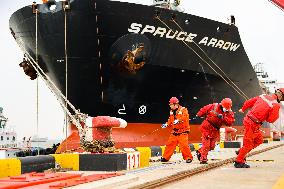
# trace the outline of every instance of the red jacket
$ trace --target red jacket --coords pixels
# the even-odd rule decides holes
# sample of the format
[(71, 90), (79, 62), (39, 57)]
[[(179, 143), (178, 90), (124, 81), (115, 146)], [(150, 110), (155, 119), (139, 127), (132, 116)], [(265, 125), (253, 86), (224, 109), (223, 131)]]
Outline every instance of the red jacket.
[(253, 120), (255, 122), (259, 122), (260, 124), (265, 121), (272, 123), (276, 121), (279, 117), (279, 112), (280, 106), (278, 102), (277, 101), (277, 96), (275, 95), (261, 95), (256, 97), (255, 97), (248, 100), (244, 102), (244, 104), (242, 108), (243, 111), (248, 110), (246, 109), (251, 108), (249, 112), (248, 112), (246, 116)]
[[(200, 109), (198, 113), (197, 112), (197, 116), (201, 117), (206, 116), (206, 120), (210, 123), (215, 125), (212, 126), (216, 126), (220, 128), (223, 125), (228, 125), (226, 126), (232, 125), (235, 120), (234, 118), (234, 114), (232, 111), (224, 112), (223, 111), (221, 108), (221, 104), (215, 103), (213, 104), (211, 104), (207, 105)], [(222, 118), (218, 118), (217, 115), (220, 114), (224, 117)]]
[[(175, 117), (173, 111), (170, 111), (170, 116), (167, 123), (170, 126), (172, 126), (174, 134), (175, 133), (180, 133), (185, 132), (190, 130), (189, 121), (189, 116), (187, 108), (180, 106), (176, 112), (176, 113)], [(175, 119), (179, 120), (179, 123), (177, 124), (173, 124), (173, 123)]]

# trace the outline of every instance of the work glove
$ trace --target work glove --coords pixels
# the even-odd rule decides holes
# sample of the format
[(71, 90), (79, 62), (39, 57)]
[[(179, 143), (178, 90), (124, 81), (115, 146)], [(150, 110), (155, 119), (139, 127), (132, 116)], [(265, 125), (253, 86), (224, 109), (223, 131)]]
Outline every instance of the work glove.
[(163, 123), (165, 124), (162, 124), (161, 128), (167, 128), (168, 124), (167, 123)]
[(217, 116), (219, 119), (223, 119), (223, 115), (222, 114), (218, 114)]
[(174, 126), (175, 125), (179, 123), (180, 123), (180, 121), (176, 119), (176, 120), (173, 121)]

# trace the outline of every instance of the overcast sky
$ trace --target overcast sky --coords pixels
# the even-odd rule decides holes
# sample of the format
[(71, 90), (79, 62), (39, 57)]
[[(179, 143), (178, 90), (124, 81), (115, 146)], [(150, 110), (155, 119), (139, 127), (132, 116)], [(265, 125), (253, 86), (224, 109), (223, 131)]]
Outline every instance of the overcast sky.
[[(265, 63), (265, 67), (269, 74), (280, 82), (284, 82), (284, 77), (283, 70), (284, 66), (283, 58), (284, 50), (283, 46), (284, 42), (284, 12), (277, 8), (267, 0), (186, 0), (181, 0), (183, 9), (188, 13), (227, 23), (227, 18), (232, 14), (235, 16), (237, 25), (239, 29), (241, 38), (249, 58), (253, 64), (260, 62)], [(18, 65), (22, 61), (23, 54), (10, 34), (8, 22), (12, 13), (20, 8), (33, 2), (32, 0), (0, 0), (0, 56), (0, 104), (4, 109), (4, 113), (9, 119), (9, 125), (14, 125), (20, 138), (36, 134), (36, 82), (29, 79)], [(63, 136), (64, 114), (52, 93), (47, 88), (42, 82), (40, 82), (39, 99), (39, 135), (43, 137), (56, 138), (60, 138)], [(128, 0), (131, 2), (149, 3), (149, 0), (138, 1), (136, 0)]]

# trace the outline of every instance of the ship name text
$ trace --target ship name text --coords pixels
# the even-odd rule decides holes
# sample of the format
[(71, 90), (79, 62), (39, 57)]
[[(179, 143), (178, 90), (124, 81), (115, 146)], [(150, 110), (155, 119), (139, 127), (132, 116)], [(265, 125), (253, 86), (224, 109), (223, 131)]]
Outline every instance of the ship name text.
[[(172, 39), (176, 39), (174, 40), (189, 42), (189, 43), (193, 42), (193, 41), (197, 43), (196, 40), (198, 35), (193, 33), (189, 33), (182, 31), (176, 31), (168, 30), (165, 28), (161, 27), (157, 27), (149, 25), (145, 25), (143, 28), (143, 25), (138, 23), (131, 23), (130, 27), (128, 28), (128, 32), (133, 33), (141, 34), (145, 34), (148, 33), (154, 35), (152, 36), (157, 36), (161, 38)], [(240, 44), (237, 44), (232, 42), (226, 41), (219, 39), (204, 36), (198, 43), (198, 45), (202, 45), (210, 47), (219, 48), (228, 51), (236, 51), (240, 46)]]

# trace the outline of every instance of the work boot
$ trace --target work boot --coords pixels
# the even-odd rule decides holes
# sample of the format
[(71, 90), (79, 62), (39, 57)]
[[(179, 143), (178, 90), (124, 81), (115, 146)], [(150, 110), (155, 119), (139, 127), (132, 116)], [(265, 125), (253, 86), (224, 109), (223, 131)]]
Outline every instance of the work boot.
[(166, 159), (162, 157), (161, 160), (161, 162), (168, 162), (170, 160), (166, 160)]
[(250, 168), (250, 166), (248, 164), (244, 163), (235, 162), (234, 165), (235, 168)]
[(201, 155), (201, 154), (197, 149), (196, 151), (196, 155), (199, 161), (200, 161)]
[(186, 163), (191, 163), (192, 161), (192, 159), (188, 159), (187, 158)]
[[(236, 155), (238, 155), (240, 150), (240, 149), (236, 151), (235, 150)], [(243, 159), (246, 161), (246, 158)]]
[(200, 164), (208, 164), (207, 161), (200, 161)]

